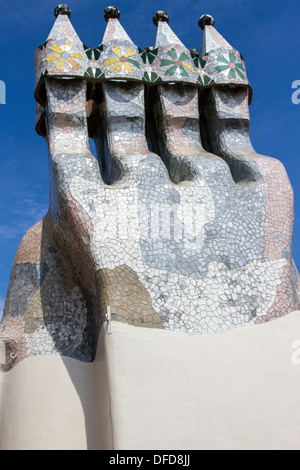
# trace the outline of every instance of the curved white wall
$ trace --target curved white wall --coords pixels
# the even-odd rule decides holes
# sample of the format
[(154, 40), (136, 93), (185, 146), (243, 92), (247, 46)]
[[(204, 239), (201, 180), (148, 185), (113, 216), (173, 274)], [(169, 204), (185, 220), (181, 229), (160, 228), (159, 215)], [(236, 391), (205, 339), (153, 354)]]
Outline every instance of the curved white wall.
[(292, 356), (300, 358), (292, 348), (293, 344), (300, 339), (300, 311), (264, 325), (229, 331), (215, 336), (199, 336), (138, 328), (119, 323), (113, 323), (111, 336), (102, 330), (99, 340), (97, 360), (94, 364), (83, 364), (72, 359), (49, 356), (27, 359), (9, 373), (0, 375), (0, 449), (196, 449), (300, 449), (300, 364), (292, 363)]

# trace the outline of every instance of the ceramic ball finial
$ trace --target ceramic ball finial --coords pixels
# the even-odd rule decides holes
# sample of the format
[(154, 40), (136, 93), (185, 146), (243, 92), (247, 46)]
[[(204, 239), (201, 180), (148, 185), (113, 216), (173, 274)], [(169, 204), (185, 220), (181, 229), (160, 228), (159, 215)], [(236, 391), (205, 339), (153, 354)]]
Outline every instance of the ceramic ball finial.
[(164, 11), (158, 11), (154, 14), (153, 18), (153, 22), (156, 27), (157, 27), (159, 22), (165, 22), (169, 23), (169, 18), (168, 14)]
[(213, 17), (214, 16), (212, 16), (208, 14), (204, 14), (206, 15), (202, 15), (199, 19), (198, 24), (201, 29), (204, 29), (205, 26), (213, 26), (215, 25), (215, 21)]
[(120, 12), (116, 7), (112, 6), (108, 6), (104, 11), (104, 17), (105, 21), (109, 22), (109, 19), (120, 19)]
[(57, 18), (60, 15), (67, 15), (70, 19), (71, 15), (71, 9), (65, 4), (60, 4), (55, 8), (54, 12), (54, 16)]

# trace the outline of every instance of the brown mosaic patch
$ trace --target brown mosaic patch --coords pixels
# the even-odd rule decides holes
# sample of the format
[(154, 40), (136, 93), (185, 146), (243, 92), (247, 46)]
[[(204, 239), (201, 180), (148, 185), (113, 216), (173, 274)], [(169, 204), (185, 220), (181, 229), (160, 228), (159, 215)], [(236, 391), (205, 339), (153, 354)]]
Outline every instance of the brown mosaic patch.
[(42, 255), (47, 246), (49, 237), (50, 227), (50, 213), (48, 213), (43, 220), (39, 222), (34, 226), (28, 230), (22, 239), (15, 257), (14, 264), (21, 264), (30, 263), (35, 264), (39, 263)]
[(135, 271), (130, 268), (126, 265), (121, 265), (112, 270), (108, 269), (99, 270), (96, 274), (96, 278), (99, 294), (101, 306), (101, 316), (104, 317), (109, 305), (111, 308), (111, 314), (115, 316), (115, 320), (136, 326), (152, 328), (158, 328), (163, 329), (163, 323), (158, 313), (154, 311), (150, 295), (147, 290), (139, 279)]

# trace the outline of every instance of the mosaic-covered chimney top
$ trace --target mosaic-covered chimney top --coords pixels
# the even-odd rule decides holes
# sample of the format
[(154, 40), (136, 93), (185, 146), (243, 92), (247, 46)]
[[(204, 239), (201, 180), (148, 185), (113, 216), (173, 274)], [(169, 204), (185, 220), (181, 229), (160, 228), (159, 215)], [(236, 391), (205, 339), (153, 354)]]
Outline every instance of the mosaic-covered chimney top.
[[(44, 107), (45, 95), (43, 88), (45, 77), (78, 77), (93, 82), (100, 82), (110, 80), (124, 80), (144, 83), (149, 86), (161, 83), (182, 83), (189, 84), (203, 88), (224, 85), (240, 86), (247, 87), (251, 90), (246, 73), (245, 60), (218, 32), (214, 27), (215, 21), (211, 15), (205, 15), (201, 16), (198, 23), (203, 32), (202, 42), (200, 52), (196, 49), (187, 49), (174, 32), (169, 25), (169, 17), (165, 11), (157, 11), (153, 17), (153, 23), (158, 28), (154, 45), (141, 49), (134, 44), (120, 23), (120, 11), (115, 7), (107, 7), (104, 12), (104, 18), (107, 24), (102, 43), (95, 49), (91, 48), (82, 42), (71, 24), (71, 9), (66, 5), (59, 5), (55, 10), (56, 21), (45, 43), (38, 48), (35, 55), (35, 98), (40, 105)], [(39, 114), (42, 110), (38, 106)], [(249, 98), (253, 97), (250, 91)], [(40, 125), (37, 129), (40, 134)]]

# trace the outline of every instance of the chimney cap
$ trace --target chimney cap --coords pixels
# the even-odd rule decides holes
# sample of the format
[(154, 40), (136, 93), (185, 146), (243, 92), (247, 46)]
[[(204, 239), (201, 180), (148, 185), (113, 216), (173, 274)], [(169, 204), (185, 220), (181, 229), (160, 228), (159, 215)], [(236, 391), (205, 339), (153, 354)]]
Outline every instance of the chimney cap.
[(164, 11), (158, 10), (153, 16), (153, 22), (156, 27), (158, 26), (158, 22), (165, 22), (169, 23), (169, 15)]
[(199, 19), (198, 24), (201, 29), (204, 29), (205, 26), (213, 26), (215, 25), (215, 21), (212, 15), (207, 14), (203, 14)]
[(117, 19), (119, 20), (121, 15), (119, 10), (116, 7), (112, 6), (108, 6), (104, 11), (104, 18), (107, 23), (109, 20), (110, 19)]
[(71, 9), (65, 4), (60, 4), (55, 8), (54, 12), (54, 16), (57, 18), (60, 15), (67, 15), (70, 19), (71, 15)]

